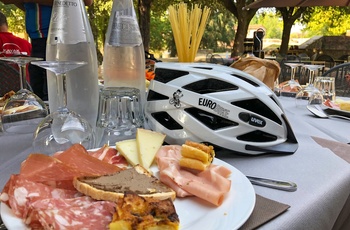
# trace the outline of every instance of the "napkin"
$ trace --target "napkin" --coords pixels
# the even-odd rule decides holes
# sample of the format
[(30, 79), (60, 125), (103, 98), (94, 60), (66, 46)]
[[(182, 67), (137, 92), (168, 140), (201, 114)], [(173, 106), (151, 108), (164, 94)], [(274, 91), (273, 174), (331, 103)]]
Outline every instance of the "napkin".
[(350, 145), (348, 144), (343, 143), (329, 140), (317, 137), (312, 137), (315, 141), (317, 143), (321, 146), (329, 149), (338, 156), (349, 163), (350, 163)]
[(280, 73), (280, 67), (277, 61), (271, 60), (263, 59), (255, 57), (244, 57), (246, 58), (242, 58), (235, 62), (229, 66), (238, 69), (251, 75), (258, 79), (267, 85), (270, 89), (274, 89), (274, 83), (278, 77)]
[(290, 206), (261, 196), (260, 195), (256, 195), (256, 203), (253, 211), (251, 215), (248, 219), (240, 229), (241, 230), (248, 230), (255, 229), (260, 226), (266, 223), (286, 211)]

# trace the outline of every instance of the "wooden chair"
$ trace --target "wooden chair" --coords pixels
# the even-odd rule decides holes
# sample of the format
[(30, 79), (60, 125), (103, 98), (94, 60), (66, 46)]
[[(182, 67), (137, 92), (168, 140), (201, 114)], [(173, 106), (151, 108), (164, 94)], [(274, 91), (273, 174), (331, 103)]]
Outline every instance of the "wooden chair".
[(310, 59), (310, 57), (305, 53), (301, 53), (297, 56), (299, 57), (301, 61), (309, 61)]
[[(291, 77), (291, 68), (283, 63), (289, 63), (293, 62), (300, 63), (300, 59), (297, 56), (293, 55), (286, 55), (283, 59), (279, 64), (280, 64), (281, 71), (279, 79), (279, 82), (283, 82), (290, 79)], [(300, 74), (300, 69), (299, 67), (296, 73), (295, 79), (298, 79)]]
[(335, 79), (336, 96), (344, 96), (349, 97), (350, 95), (350, 63), (346, 63), (338, 65), (337, 65), (322, 74), (322, 76), (327, 76), (336, 78)]
[[(0, 96), (1, 96), (8, 92), (12, 90), (16, 93), (20, 88), (20, 84), (19, 71), (10, 63), (6, 61), (0, 61)], [(32, 90), (28, 82), (26, 82), (26, 88), (32, 91)]]
[(208, 63), (212, 63), (217, 64), (224, 65), (226, 64), (224, 60), (221, 56), (222, 55), (216, 54), (207, 54), (206, 57), (206, 62)]
[(317, 56), (315, 60), (316, 61), (325, 61), (325, 67), (327, 68), (331, 68), (335, 65), (335, 61), (333, 57), (329, 55), (323, 54), (318, 56)]

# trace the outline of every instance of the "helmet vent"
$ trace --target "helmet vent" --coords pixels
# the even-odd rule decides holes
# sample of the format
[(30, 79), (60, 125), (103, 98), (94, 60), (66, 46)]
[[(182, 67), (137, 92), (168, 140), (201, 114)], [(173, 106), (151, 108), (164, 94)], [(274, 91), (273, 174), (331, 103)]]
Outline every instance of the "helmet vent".
[(226, 91), (237, 90), (238, 88), (238, 86), (231, 84), (225, 81), (222, 81), (217, 79), (209, 78), (211, 79), (206, 79), (194, 82), (190, 84), (183, 86), (184, 89), (195, 92), (199, 94), (204, 94), (218, 92)]
[(178, 123), (166, 112), (156, 112), (151, 114), (153, 118), (159, 122), (162, 125), (169, 130), (176, 130), (183, 129), (183, 127)]
[(273, 121), (281, 125), (283, 123), (282, 122), (272, 110), (262, 102), (258, 99), (249, 99), (251, 100), (246, 100), (231, 102), (231, 104), (236, 106), (242, 108), (260, 115)]
[(165, 100), (169, 99), (169, 97), (162, 94), (156, 92), (152, 90), (149, 90), (147, 97), (147, 101), (154, 101), (161, 100)]
[(208, 70), (212, 70), (214, 68), (209, 67), (195, 66), (193, 66), (193, 68), (200, 69)]
[(277, 139), (277, 137), (275, 136), (262, 131), (257, 130), (255, 131), (238, 136), (237, 139), (242, 141), (253, 142), (269, 142), (276, 141)]
[(210, 113), (196, 108), (186, 108), (188, 109), (183, 109), (192, 116), (194, 117), (210, 129), (215, 130), (227, 127), (238, 126), (238, 123), (234, 122), (216, 115)]
[(241, 76), (234, 74), (230, 74), (233, 76), (247, 82), (248, 83), (256, 87), (260, 87), (258, 86), (260, 85), (255, 82), (251, 80)]
[(155, 71), (155, 77), (154, 79), (160, 82), (165, 83), (166, 83), (173, 80), (189, 74), (189, 72), (185, 71), (174, 70), (161, 68), (156, 68)]

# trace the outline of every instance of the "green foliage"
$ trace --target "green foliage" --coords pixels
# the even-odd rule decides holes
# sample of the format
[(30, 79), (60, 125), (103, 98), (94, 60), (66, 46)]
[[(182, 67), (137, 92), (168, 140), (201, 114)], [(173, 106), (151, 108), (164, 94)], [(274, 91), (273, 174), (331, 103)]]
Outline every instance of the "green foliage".
[(323, 35), (330, 36), (345, 35), (346, 31), (350, 29), (350, 25), (349, 8), (337, 7), (315, 7), (313, 12), (307, 17), (308, 21), (305, 28), (308, 36)]
[(202, 39), (200, 47), (202, 49), (213, 49), (213, 52), (219, 52), (226, 51), (227, 46), (231, 46), (231, 44), (234, 38), (235, 34), (234, 28), (234, 24), (236, 21), (232, 14), (225, 10), (221, 11), (218, 10), (211, 13), (211, 16)]
[(95, 39), (97, 42), (98, 47), (102, 50), (104, 45), (105, 39), (105, 34), (107, 30), (109, 20), (113, 2), (112, 0), (94, 0), (94, 4), (90, 7), (93, 7), (93, 14), (89, 14), (90, 22), (90, 23), (94, 25), (97, 30), (94, 34)]
[(167, 14), (164, 10), (164, 12), (156, 14), (153, 11), (151, 14), (151, 24), (150, 43), (150, 47), (153, 52), (157, 51), (161, 51), (165, 49), (165, 48), (169, 48), (175, 44), (171, 45), (172, 37), (173, 37), (171, 29), (171, 26), (167, 16)]
[[(215, 0), (211, 1), (199, 0), (184, 0), (183, 2), (200, 4), (202, 7), (207, 6), (211, 8), (211, 15), (200, 45), (200, 49), (211, 49), (215, 52), (225, 51), (226, 46), (230, 46), (236, 35), (233, 27), (239, 22), (232, 12), (236, 12), (229, 0)], [(344, 7), (308, 7), (299, 21), (306, 26), (304, 30), (309, 31), (308, 36), (319, 35), (343, 35), (346, 31), (350, 29), (350, 8)], [(170, 24), (167, 15), (167, 9), (169, 5), (181, 2), (183, 0), (152, 0), (151, 8), (150, 41), (150, 48), (152, 52), (168, 50), (175, 50), (175, 46)], [(94, 0), (94, 4), (88, 8), (89, 16), (97, 46), (102, 52), (113, 0)], [(283, 22), (281, 19), (281, 14), (274, 8), (264, 8), (264, 10), (259, 10), (257, 14), (253, 19), (250, 24), (262, 24), (266, 29), (265, 38), (282, 38)], [(25, 23), (24, 12), (13, 5), (5, 5), (0, 2), (0, 10), (8, 17), (9, 27), (10, 31), (17, 34), (25, 32)], [(233, 1), (234, 7), (238, 7), (243, 4), (243, 0)], [(135, 8), (140, 1), (134, 0)]]
[(8, 4), (6, 5), (1, 2), (0, 3), (0, 10), (7, 18), (9, 27), (9, 31), (15, 34), (25, 33), (25, 15), (23, 11), (19, 9), (14, 5), (12, 4)]
[(282, 37), (283, 23), (279, 16), (276, 15), (276, 13), (269, 11), (271, 12), (266, 11), (261, 13), (256, 14), (251, 22), (251, 24), (258, 24), (264, 26), (266, 30), (265, 37), (263, 38), (276, 38), (280, 39)]
[[(215, 52), (219, 52), (226, 51), (227, 47), (231, 45), (235, 35), (234, 26), (236, 20), (230, 12), (220, 5), (214, 2), (194, 1), (183, 1), (189, 4), (199, 3), (201, 7), (208, 6), (211, 10), (211, 14), (200, 44), (199, 49), (211, 49)], [(176, 4), (176, 2), (171, 2), (166, 5), (164, 0), (163, 5), (152, 8), (151, 23), (151, 38), (150, 47), (152, 51), (158, 50), (159, 51), (169, 50), (173, 56), (176, 52), (176, 48), (170, 23), (167, 14), (167, 9), (169, 5)], [(157, 9), (154, 12), (153, 9)], [(164, 10), (165, 5), (166, 9)]]

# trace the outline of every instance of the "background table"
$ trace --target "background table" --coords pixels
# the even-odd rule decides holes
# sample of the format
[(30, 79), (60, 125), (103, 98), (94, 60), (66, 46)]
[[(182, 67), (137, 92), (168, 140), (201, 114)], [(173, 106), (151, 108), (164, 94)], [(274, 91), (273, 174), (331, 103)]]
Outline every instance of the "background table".
[[(350, 164), (326, 148), (322, 147), (313, 140), (312, 136), (345, 143), (350, 143), (350, 121), (338, 119), (322, 119), (314, 117), (306, 108), (295, 107), (294, 98), (280, 97), (281, 102), (299, 143), (299, 149), (292, 155), (277, 155), (245, 156), (228, 153), (219, 153), (218, 157), (234, 166), (246, 175), (265, 177), (284, 180), (289, 180), (297, 183), (299, 189), (295, 192), (287, 192), (258, 186), (254, 186), (256, 193), (270, 199), (287, 204), (291, 206), (286, 212), (264, 225), (259, 229), (289, 229), (327, 230), (332, 229), (350, 229)], [(0, 137), (0, 188), (1, 190), (11, 174), (19, 172), (20, 164), (32, 150), (31, 143), (33, 134), (9, 135), (2, 133)]]

